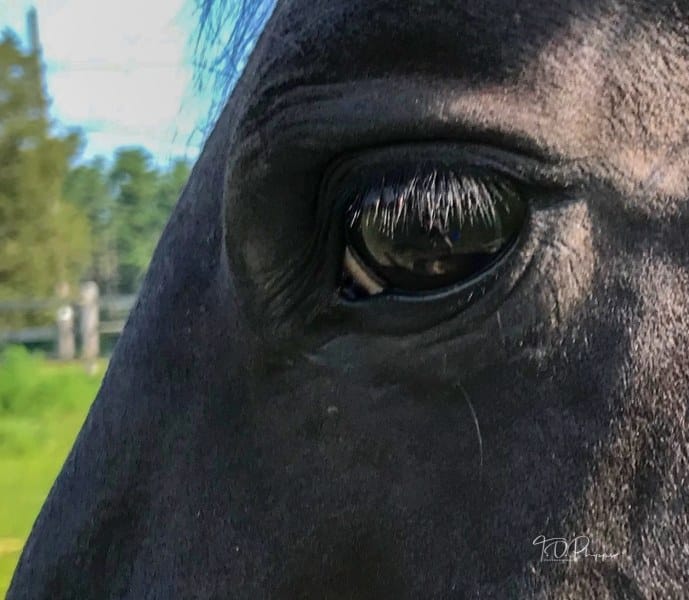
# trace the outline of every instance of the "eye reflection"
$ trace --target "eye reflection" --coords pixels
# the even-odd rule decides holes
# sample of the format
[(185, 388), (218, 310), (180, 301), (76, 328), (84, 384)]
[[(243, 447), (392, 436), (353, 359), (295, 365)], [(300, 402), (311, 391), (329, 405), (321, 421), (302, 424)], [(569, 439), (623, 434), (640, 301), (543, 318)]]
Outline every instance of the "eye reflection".
[(347, 249), (345, 257), (345, 294), (351, 297), (373, 295), (386, 290), (413, 293), (429, 291), (462, 283), (478, 276), (500, 259), (516, 240), (526, 218), (526, 205), (515, 186), (507, 179), (491, 173), (475, 173), (459, 174), (451, 170), (431, 167), (424, 172), (406, 178), (400, 173), (389, 175), (359, 195), (348, 209), (346, 228)]

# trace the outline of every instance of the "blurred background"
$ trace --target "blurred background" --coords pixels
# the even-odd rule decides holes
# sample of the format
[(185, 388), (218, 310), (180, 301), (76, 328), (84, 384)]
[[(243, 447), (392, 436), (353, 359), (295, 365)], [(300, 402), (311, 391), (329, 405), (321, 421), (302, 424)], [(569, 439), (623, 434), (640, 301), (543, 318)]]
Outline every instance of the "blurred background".
[[(231, 54), (218, 40), (227, 39), (239, 20), (247, 18), (245, 1), (219, 3), (223, 11), (211, 15), (211, 3), (202, 0), (120, 1), (66, 0), (0, 1), (0, 598), (4, 596), (25, 539), (97, 391), (110, 354), (135, 299), (155, 247), (224, 95), (234, 82), (250, 46), (243, 44)], [(212, 35), (205, 38), (205, 51), (217, 45), (215, 61), (210, 53), (199, 53), (199, 16), (203, 13)], [(222, 81), (212, 77), (214, 69), (226, 72)], [(204, 90), (203, 80), (215, 82)], [(228, 62), (234, 67), (227, 77)]]

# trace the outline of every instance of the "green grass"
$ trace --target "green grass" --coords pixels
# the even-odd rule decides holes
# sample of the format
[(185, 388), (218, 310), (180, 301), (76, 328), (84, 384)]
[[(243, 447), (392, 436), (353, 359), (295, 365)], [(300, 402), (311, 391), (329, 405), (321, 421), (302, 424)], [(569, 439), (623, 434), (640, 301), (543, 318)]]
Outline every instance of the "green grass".
[(94, 376), (86, 374), (83, 365), (78, 363), (62, 364), (48, 361), (39, 355), (32, 355), (20, 347), (10, 347), (0, 353), (0, 598), (4, 597), (23, 544), (42, 504), (79, 430), (99, 386), (103, 371), (102, 364)]

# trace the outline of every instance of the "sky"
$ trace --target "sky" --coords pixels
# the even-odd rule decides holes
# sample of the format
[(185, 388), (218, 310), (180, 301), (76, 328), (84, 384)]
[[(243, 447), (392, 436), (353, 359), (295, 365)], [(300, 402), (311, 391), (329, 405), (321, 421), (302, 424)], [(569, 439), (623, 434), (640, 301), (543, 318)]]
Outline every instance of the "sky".
[(46, 71), (46, 88), (51, 100), (51, 116), (64, 127), (78, 126), (83, 130), (86, 141), (82, 161), (97, 155), (111, 156), (117, 147), (139, 145), (149, 149), (158, 164), (167, 164), (172, 157), (185, 156), (193, 161), (198, 154), (202, 141), (200, 133), (194, 134), (197, 124), (204, 124), (204, 112), (209, 111), (209, 103), (193, 92), (189, 41), (195, 25), (187, 0), (0, 0), (0, 31), (8, 27), (16, 32), (23, 41), (27, 41), (26, 12), (32, 4), (37, 10), (39, 31)]

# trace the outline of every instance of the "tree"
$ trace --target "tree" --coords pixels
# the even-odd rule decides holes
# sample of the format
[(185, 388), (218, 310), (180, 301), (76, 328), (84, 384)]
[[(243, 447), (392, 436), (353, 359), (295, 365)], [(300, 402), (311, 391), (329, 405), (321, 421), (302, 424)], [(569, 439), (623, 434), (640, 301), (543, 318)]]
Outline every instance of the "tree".
[(151, 257), (164, 226), (189, 174), (189, 165), (183, 160), (176, 160), (168, 171), (160, 171), (153, 166), (151, 156), (142, 148), (124, 148), (117, 150), (109, 178), (114, 194), (113, 222), (115, 233), (115, 243), (118, 259), (118, 275), (120, 291), (132, 292), (137, 289), (149, 264)]
[(36, 52), (23, 53), (16, 38), (7, 31), (0, 38), (0, 298), (52, 295), (57, 285), (75, 284), (89, 258), (89, 229), (87, 221), (74, 205), (63, 201), (62, 188), (71, 160), (79, 146), (79, 137), (73, 133), (62, 136), (55, 135), (48, 114), (48, 103), (43, 88), (41, 59)]
[(136, 292), (148, 265), (157, 241), (190, 173), (189, 163), (182, 159), (174, 160), (166, 170), (154, 166), (151, 156), (143, 148), (122, 148), (116, 151), (112, 166), (108, 169), (102, 157), (73, 168), (67, 176), (64, 187), (64, 196), (89, 220), (92, 242), (92, 254), (85, 275), (95, 280), (105, 292)]
[(131, 291), (137, 288), (150, 258), (159, 233), (155, 197), (157, 185), (157, 174), (151, 166), (151, 157), (145, 150), (137, 148), (125, 148), (117, 151), (110, 175), (110, 181), (115, 192), (115, 204), (114, 221), (116, 246), (119, 262), (118, 270), (120, 287), (124, 290)]
[(102, 157), (97, 157), (88, 163), (76, 166), (67, 175), (63, 190), (64, 197), (74, 205), (88, 220), (90, 227), (92, 246), (90, 262), (84, 274), (86, 278), (96, 281), (102, 290), (107, 293), (116, 290), (118, 265), (115, 244), (115, 233), (113, 224), (115, 205), (115, 200), (111, 191), (105, 161)]
[(190, 174), (190, 168), (188, 163), (183, 159), (177, 159), (172, 162), (168, 170), (159, 173), (159, 180), (156, 198), (161, 224), (165, 224), (183, 189), (187, 181)]

